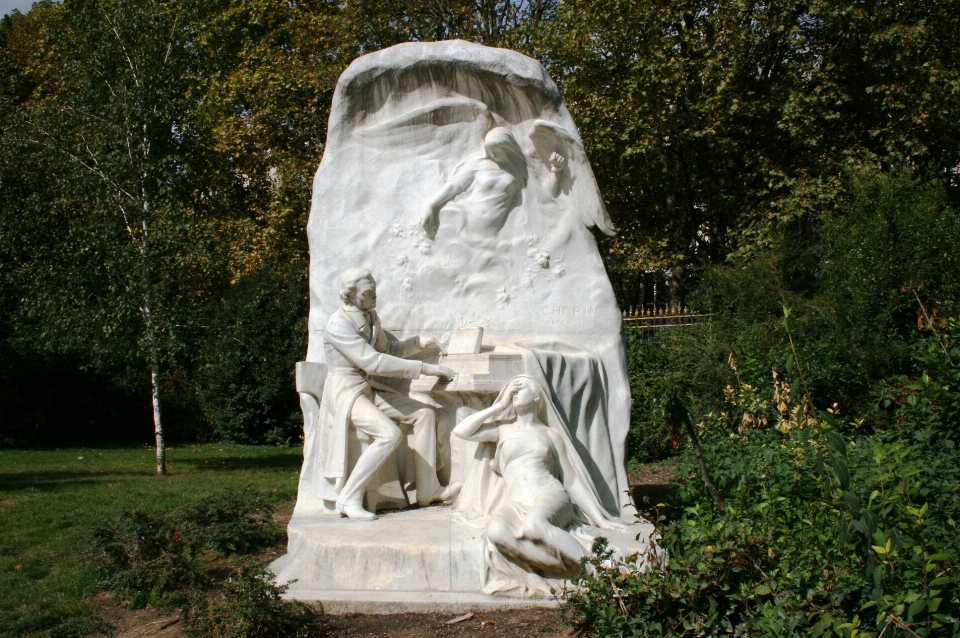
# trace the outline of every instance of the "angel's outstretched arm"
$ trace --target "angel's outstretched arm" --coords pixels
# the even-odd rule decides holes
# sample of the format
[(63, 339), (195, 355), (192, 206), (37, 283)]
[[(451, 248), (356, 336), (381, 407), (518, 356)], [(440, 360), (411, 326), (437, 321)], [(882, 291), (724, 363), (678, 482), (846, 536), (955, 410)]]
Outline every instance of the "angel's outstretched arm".
[(439, 226), (439, 213), (444, 206), (468, 188), (473, 181), (474, 171), (472, 167), (465, 165), (458, 170), (451, 179), (446, 182), (440, 192), (430, 202), (421, 220), (421, 225), (429, 238), (434, 239)]

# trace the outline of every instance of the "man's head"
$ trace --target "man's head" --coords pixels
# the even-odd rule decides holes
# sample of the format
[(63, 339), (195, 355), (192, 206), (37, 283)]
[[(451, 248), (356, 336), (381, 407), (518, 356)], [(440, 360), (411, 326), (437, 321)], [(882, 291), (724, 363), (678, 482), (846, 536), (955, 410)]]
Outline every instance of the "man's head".
[(365, 268), (351, 268), (341, 276), (340, 297), (345, 304), (353, 305), (365, 311), (373, 310), (376, 306), (376, 283), (370, 271)]

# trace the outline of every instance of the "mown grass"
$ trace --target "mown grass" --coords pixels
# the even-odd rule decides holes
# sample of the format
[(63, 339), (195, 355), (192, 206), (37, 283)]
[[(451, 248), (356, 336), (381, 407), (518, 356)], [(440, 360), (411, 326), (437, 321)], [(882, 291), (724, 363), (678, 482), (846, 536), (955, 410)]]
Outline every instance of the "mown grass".
[(0, 636), (41, 637), (67, 618), (91, 614), (96, 572), (82, 557), (86, 530), (96, 524), (116, 517), (123, 507), (141, 504), (159, 510), (175, 507), (225, 488), (250, 487), (278, 502), (295, 496), (302, 456), (302, 449), (209, 444), (168, 447), (168, 476), (155, 476), (154, 451), (150, 448), (72, 448), (52, 450), (0, 450)]

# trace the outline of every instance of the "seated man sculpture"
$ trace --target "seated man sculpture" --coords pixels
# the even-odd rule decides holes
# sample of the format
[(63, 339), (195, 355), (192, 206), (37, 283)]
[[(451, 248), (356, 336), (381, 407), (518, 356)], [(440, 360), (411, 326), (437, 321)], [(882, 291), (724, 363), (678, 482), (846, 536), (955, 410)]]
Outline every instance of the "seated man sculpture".
[[(377, 516), (363, 507), (363, 499), (368, 483), (399, 445), (404, 437), (396, 422), (413, 427), (413, 442), (417, 503), (422, 506), (449, 498), (437, 479), (436, 413), (432, 407), (374, 381), (372, 376), (414, 379), (424, 375), (452, 378), (457, 374), (446, 367), (405, 358), (428, 349), (443, 350), (437, 338), (420, 336), (400, 341), (388, 337), (376, 313), (376, 283), (370, 271), (364, 268), (352, 268), (342, 275), (340, 294), (343, 305), (331, 315), (325, 327), (324, 344), (328, 373), (322, 397), (319, 430), (323, 475), (341, 484), (336, 502), (336, 512), (351, 519), (372, 520)], [(351, 427), (373, 439), (348, 474), (347, 440)]]

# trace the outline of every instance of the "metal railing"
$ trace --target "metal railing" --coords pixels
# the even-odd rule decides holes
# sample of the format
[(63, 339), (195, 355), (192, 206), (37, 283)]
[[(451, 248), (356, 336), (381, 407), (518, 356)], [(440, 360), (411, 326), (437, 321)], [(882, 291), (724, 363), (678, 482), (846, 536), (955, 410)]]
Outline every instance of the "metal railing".
[(642, 307), (638, 308), (630, 307), (622, 313), (623, 321), (630, 327), (641, 330), (657, 330), (694, 325), (704, 320), (705, 316), (694, 314), (687, 307), (671, 308)]

